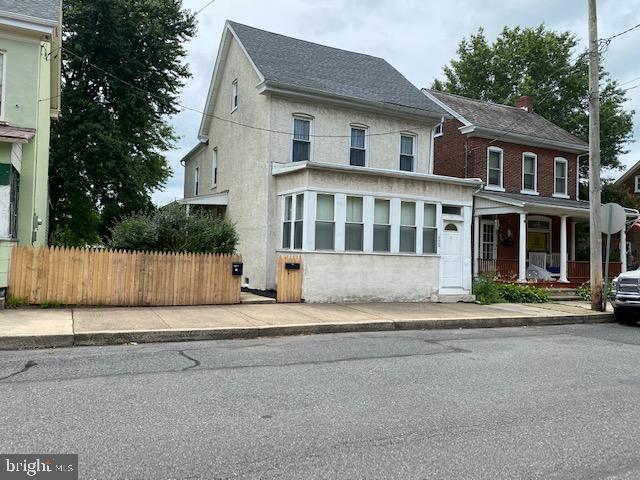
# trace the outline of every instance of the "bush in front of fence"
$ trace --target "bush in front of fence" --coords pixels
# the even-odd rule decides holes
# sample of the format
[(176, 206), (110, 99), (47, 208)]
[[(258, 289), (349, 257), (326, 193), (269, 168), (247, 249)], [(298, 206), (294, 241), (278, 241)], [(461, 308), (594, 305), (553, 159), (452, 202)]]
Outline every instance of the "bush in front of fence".
[(119, 221), (111, 228), (108, 246), (115, 249), (146, 251), (208, 253), (235, 253), (236, 246), (239, 240), (234, 224), (220, 216), (203, 210), (197, 210), (187, 215), (184, 205), (172, 204), (149, 214), (136, 214), (125, 217)]
[(473, 282), (473, 293), (480, 304), (507, 303), (545, 303), (549, 301), (547, 291), (533, 286), (510, 283), (498, 283), (490, 276), (484, 275)]

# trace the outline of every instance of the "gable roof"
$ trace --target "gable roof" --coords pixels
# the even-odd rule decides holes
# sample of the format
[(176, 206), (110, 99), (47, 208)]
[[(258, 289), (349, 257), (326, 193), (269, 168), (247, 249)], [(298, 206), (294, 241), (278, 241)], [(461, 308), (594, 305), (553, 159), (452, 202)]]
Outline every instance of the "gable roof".
[(587, 150), (589, 145), (582, 140), (537, 114), (516, 107), (479, 100), (429, 89), (423, 89), (425, 95), (438, 102), (466, 126), (493, 131), (498, 131), (510, 135), (526, 137), (534, 139), (543, 144), (547, 142), (554, 146), (564, 145), (569, 146), (576, 150)]
[(632, 177), (632, 176), (640, 174), (640, 160), (626, 170), (622, 176), (617, 179), (614, 183), (614, 185), (618, 186), (622, 185), (625, 181)]
[(41, 21), (37, 23), (57, 24), (61, 15), (61, 0), (0, 0), (0, 14), (6, 13), (17, 18), (27, 18)]

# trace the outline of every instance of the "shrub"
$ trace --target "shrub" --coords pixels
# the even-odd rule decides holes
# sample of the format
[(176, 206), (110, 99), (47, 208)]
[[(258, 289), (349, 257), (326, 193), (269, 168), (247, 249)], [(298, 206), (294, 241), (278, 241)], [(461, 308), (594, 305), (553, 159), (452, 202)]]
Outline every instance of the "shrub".
[[(579, 297), (585, 301), (590, 302), (591, 300), (591, 291), (590, 282), (585, 282), (576, 289), (576, 293)], [(608, 285), (608, 289), (607, 296), (610, 300), (614, 298), (613, 283), (611, 280)]]
[(111, 237), (108, 244), (110, 248), (119, 249), (171, 252), (210, 253), (234, 253), (239, 239), (234, 224), (218, 215), (202, 210), (196, 210), (187, 217), (185, 207), (178, 204), (172, 204), (151, 214), (137, 214), (126, 217), (115, 224), (111, 231)]
[(497, 283), (493, 278), (486, 276), (482, 276), (477, 280), (473, 282), (473, 293), (476, 297), (477, 301), (482, 304), (503, 303), (544, 303), (548, 302), (548, 294), (542, 289), (530, 285), (508, 284)]

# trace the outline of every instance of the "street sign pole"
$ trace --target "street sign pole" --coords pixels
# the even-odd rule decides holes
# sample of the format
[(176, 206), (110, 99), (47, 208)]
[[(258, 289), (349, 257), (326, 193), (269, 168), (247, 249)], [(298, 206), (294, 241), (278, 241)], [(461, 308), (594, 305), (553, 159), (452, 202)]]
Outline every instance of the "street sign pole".
[(611, 238), (613, 227), (613, 205), (614, 204), (610, 203), (605, 206), (608, 208), (607, 242), (606, 240), (606, 253), (604, 283), (604, 291), (602, 296), (603, 302), (602, 311), (606, 311), (607, 307), (608, 296), (609, 272), (610, 251), (611, 243)]

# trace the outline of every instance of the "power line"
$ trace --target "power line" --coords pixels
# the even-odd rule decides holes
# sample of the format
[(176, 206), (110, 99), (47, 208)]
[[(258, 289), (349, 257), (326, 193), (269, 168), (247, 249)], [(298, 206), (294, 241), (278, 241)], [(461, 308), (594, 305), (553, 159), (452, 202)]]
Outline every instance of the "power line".
[(194, 17), (198, 15), (209, 6), (215, 2), (217, 0), (212, 0), (210, 1), (194, 13)]
[(638, 24), (625, 30), (619, 33), (604, 39), (603, 40), (609, 42), (614, 39), (632, 31), (638, 28), (640, 28), (640, 24)]

